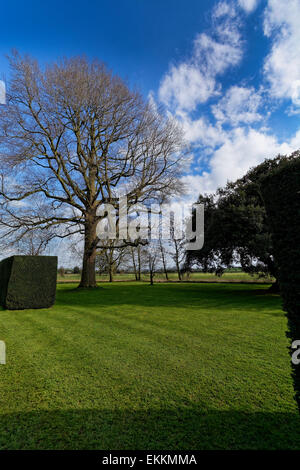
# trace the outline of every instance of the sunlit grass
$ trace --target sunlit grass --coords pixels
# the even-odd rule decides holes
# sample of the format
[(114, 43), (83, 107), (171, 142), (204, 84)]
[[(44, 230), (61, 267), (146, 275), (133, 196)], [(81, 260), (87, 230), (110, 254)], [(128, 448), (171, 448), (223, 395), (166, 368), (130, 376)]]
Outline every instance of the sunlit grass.
[(278, 296), (265, 294), (266, 287), (254, 285), (210, 284), (159, 284), (151, 286), (141, 283), (105, 284), (97, 290), (76, 290), (74, 285), (59, 285), (56, 305), (49, 310), (0, 311), (0, 338), (7, 342), (7, 364), (0, 367), (0, 449), (185, 449), (300, 448), (299, 426), (300, 421), (294, 397), (286, 331), (287, 325)]

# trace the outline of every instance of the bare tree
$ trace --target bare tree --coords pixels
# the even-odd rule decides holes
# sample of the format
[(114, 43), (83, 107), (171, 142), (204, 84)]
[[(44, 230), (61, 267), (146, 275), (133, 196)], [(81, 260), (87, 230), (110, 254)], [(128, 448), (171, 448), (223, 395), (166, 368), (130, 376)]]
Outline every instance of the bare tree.
[(48, 232), (38, 229), (34, 231), (23, 232), (19, 237), (14, 238), (8, 242), (4, 243), (2, 240), (1, 246), (12, 247), (19, 253), (23, 255), (30, 255), (35, 256), (40, 255), (44, 253), (51, 241), (55, 238), (55, 234), (51, 233), (48, 229)]
[(121, 264), (121, 263), (125, 261), (125, 258), (128, 258), (129, 253), (124, 246), (119, 247), (115, 240), (108, 241), (108, 245), (104, 246), (97, 254), (96, 259), (96, 265), (100, 267), (101, 266), (103, 271), (107, 272), (109, 276), (109, 282), (113, 282), (113, 278), (114, 274), (117, 270)]
[(150, 285), (154, 285), (154, 279), (156, 271), (158, 260), (159, 262), (159, 258), (160, 248), (158, 243), (152, 242), (151, 241), (145, 250), (146, 254), (147, 252), (148, 264), (148, 268), (150, 279)]
[(172, 256), (173, 260), (174, 260), (178, 277), (179, 280), (182, 280), (181, 264), (184, 260), (185, 256), (185, 241), (183, 240), (178, 240), (174, 238), (171, 242), (173, 244), (173, 248), (174, 250)]
[(103, 251), (102, 249), (101, 251), (97, 253), (96, 258), (95, 264), (96, 266), (96, 270), (97, 272), (100, 276), (107, 273), (107, 260), (104, 249)]
[(170, 230), (171, 236), (169, 243), (171, 250), (168, 252), (175, 263), (176, 271), (177, 271), (178, 279), (180, 282), (182, 279), (182, 273), (181, 266), (185, 259), (186, 251), (186, 241), (184, 237), (180, 238), (181, 239), (176, 238), (174, 224), (174, 222), (172, 221)]
[[(133, 246), (131, 246), (130, 249), (132, 260), (132, 264), (135, 276), (135, 280), (137, 281), (140, 280), (139, 273), (137, 266), (136, 258), (135, 254), (135, 250)], [(140, 248), (140, 246), (136, 247), (139, 248)]]
[(150, 285), (153, 285), (154, 283), (155, 269), (156, 265), (157, 253), (151, 253), (149, 250), (148, 259), (149, 267)]
[(142, 271), (148, 264), (148, 253), (147, 248), (146, 250), (147, 245), (143, 239), (143, 241), (139, 240), (140, 243), (136, 246), (131, 246), (131, 253), (132, 265), (134, 272), (136, 281), (140, 281), (141, 279), (141, 275)]
[(95, 262), (98, 243), (97, 224), (104, 217), (98, 210), (105, 203), (110, 203), (118, 210), (116, 199), (121, 194), (126, 193), (128, 206), (149, 201), (160, 201), (183, 190), (179, 180), (184, 153), (182, 132), (175, 121), (164, 117), (135, 91), (131, 91), (119, 77), (113, 75), (102, 63), (95, 61), (91, 63), (81, 57), (63, 60), (43, 68), (33, 59), (14, 53), (10, 59), (12, 77), (7, 90), (7, 105), (0, 108), (0, 150), (2, 181), (0, 190), (1, 202), (0, 222), (6, 230), (6, 236), (11, 237), (37, 229), (55, 231), (56, 236), (63, 238), (79, 233), (84, 237), (84, 251), (80, 287), (96, 287)]
[(163, 268), (165, 275), (166, 280), (169, 280), (168, 276), (167, 263), (167, 255), (165, 247), (161, 238), (159, 240), (159, 245), (161, 256)]

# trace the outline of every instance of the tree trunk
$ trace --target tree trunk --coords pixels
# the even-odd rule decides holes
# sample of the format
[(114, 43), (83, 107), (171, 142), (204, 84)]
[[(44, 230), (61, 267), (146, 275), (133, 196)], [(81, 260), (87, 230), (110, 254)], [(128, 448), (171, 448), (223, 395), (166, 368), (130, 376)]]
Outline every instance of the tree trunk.
[(151, 256), (149, 256), (149, 268), (150, 284), (151, 286), (154, 285), (154, 263), (151, 259)]
[(138, 247), (138, 281), (142, 280), (141, 279), (141, 249), (139, 245)]
[(113, 266), (111, 262), (109, 264), (109, 282), (113, 282)]
[(166, 266), (165, 257), (164, 249), (162, 245), (160, 245), (162, 258), (163, 266), (164, 271), (166, 280), (170, 280), (168, 278), (168, 274)]
[(109, 282), (113, 282), (114, 264), (114, 260), (113, 258), (114, 254), (114, 250), (111, 248), (107, 250), (108, 260), (108, 266)]
[(134, 251), (133, 247), (131, 247), (131, 250), (133, 265), (135, 277), (135, 280), (138, 281), (138, 275), (136, 265)]
[(180, 281), (182, 280), (180, 268), (178, 262), (176, 262), (176, 267), (178, 276), (178, 280)]
[(96, 254), (97, 243), (96, 242), (97, 237), (96, 232), (96, 222), (86, 221), (85, 228), (84, 252), (83, 259), (83, 264), (80, 283), (79, 287), (84, 288), (97, 287), (96, 280), (95, 266)]
[(175, 251), (175, 258), (176, 268), (178, 276), (179, 281), (183, 280), (182, 279), (181, 276), (179, 260), (179, 251), (177, 243), (177, 240), (174, 239)]

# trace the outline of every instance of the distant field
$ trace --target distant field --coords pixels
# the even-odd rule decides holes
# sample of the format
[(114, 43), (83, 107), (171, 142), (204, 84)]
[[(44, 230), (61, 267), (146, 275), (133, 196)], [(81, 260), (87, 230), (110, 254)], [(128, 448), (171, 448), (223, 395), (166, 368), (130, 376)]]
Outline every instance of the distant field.
[[(192, 273), (188, 279), (185, 275), (183, 278), (184, 281), (198, 281), (229, 282), (245, 282), (264, 283), (268, 283), (272, 282), (272, 279), (258, 278), (258, 276), (252, 276), (246, 273), (242, 272), (229, 272), (220, 277), (213, 274), (199, 273)], [(80, 274), (65, 274), (64, 278), (58, 275), (58, 282), (64, 282), (77, 281), (79, 282), (80, 278)], [(128, 274), (117, 274), (113, 277), (115, 281), (134, 281), (135, 278), (134, 274)], [(164, 273), (157, 273), (154, 279), (156, 282), (161, 281), (165, 281), (166, 279)], [(168, 276), (170, 281), (178, 281), (178, 277), (176, 273), (169, 273)], [(109, 279), (107, 275), (97, 276), (98, 282), (108, 281)], [(145, 281), (149, 280), (149, 276), (145, 274), (142, 275), (142, 280)]]
[(103, 283), (98, 290), (79, 290), (73, 285), (59, 284), (56, 305), (49, 310), (0, 311), (0, 338), (7, 344), (7, 364), (0, 367), (0, 449), (181, 449), (300, 449), (300, 419), (294, 396), (287, 336), (287, 321), (282, 311), (280, 296), (267, 294), (267, 286), (240, 284), (185, 284)]

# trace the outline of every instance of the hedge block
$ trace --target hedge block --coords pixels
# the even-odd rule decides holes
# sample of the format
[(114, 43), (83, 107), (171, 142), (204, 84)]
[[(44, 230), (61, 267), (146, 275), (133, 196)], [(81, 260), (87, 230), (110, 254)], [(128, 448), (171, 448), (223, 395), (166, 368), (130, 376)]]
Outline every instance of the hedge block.
[(56, 292), (57, 264), (57, 256), (13, 256), (0, 261), (0, 302), (3, 307), (10, 310), (36, 308), (49, 308), (54, 304)]

